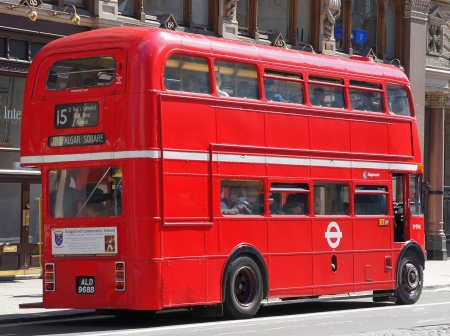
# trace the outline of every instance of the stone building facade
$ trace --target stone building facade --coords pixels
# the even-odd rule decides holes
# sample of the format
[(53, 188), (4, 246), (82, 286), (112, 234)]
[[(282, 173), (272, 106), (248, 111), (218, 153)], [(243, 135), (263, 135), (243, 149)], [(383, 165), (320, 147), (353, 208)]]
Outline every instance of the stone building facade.
[[(39, 250), (36, 226), (36, 200), (40, 194), (40, 176), (38, 171), (20, 169), (19, 163), (21, 111), (24, 84), (29, 66), (38, 50), (50, 41), (87, 30), (121, 26), (159, 27), (249, 42), (328, 54), (345, 58), (355, 54), (374, 57), (378, 62), (402, 65), (411, 82), (424, 157), (426, 179), (430, 182), (430, 191), (426, 201), (426, 234), (428, 257), (432, 259), (445, 259), (447, 255), (443, 218), (444, 185), (450, 185), (450, 125), (445, 124), (450, 78), (450, 0), (195, 0), (0, 0), (0, 206), (13, 207), (15, 212), (8, 218), (0, 217), (0, 275), (27, 275), (39, 271)], [(30, 218), (28, 225), (24, 225), (24, 217)]]

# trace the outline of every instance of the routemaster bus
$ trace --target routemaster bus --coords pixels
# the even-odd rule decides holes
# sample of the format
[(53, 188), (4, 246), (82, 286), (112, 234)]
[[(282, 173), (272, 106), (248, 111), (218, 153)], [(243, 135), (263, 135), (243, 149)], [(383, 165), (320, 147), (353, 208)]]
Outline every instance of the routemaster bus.
[(424, 221), (421, 202), (423, 170), (416, 117), (408, 79), (400, 69), (363, 57), (340, 58), (168, 30), (143, 28), (107, 28), (69, 36), (50, 43), (37, 54), (30, 68), (25, 89), (22, 128), (21, 165), (37, 167), (42, 173), (43, 308), (84, 308), (117, 311), (155, 311), (178, 307), (190, 308), (194, 314), (246, 318), (254, 316), (261, 305), (296, 302), (349, 293), (372, 296), (374, 301), (393, 301), (399, 304), (414, 304), (422, 294), (424, 261)]

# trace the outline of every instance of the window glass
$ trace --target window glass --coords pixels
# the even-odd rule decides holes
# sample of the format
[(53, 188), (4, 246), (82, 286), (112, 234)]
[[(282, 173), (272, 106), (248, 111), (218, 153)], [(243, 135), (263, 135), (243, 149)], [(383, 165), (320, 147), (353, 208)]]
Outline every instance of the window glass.
[(297, 183), (272, 183), (269, 198), (270, 213), (273, 215), (303, 215), (308, 214), (308, 201), (309, 187), (307, 184)]
[[(332, 84), (343, 85), (343, 80), (341, 79), (317, 76), (310, 76), (309, 78), (311, 83), (308, 85), (309, 95), (311, 105), (318, 106), (327, 106), (337, 108), (345, 108), (344, 97), (344, 87), (339, 87), (326, 85), (326, 83)], [(325, 84), (319, 83), (313, 83), (316, 82), (322, 82)]]
[(243, 98), (248, 99), (259, 99), (257, 75), (257, 71), (255, 66), (232, 62), (218, 61), (216, 60), (214, 64), (215, 71), (216, 87), (217, 91), (220, 96), (226, 96)]
[(353, 50), (358, 53), (371, 49), (376, 53), (377, 9), (376, 0), (368, 0), (366, 1), (354, 1), (352, 11), (352, 30), (351, 39)]
[(349, 189), (347, 184), (328, 182), (315, 182), (314, 185), (314, 214), (319, 215), (349, 215)]
[(231, 215), (262, 215), (264, 212), (264, 200), (263, 185), (262, 181), (254, 180), (244, 180), (231, 179), (227, 180), (222, 180), (220, 185), (221, 189), (221, 199), (220, 206), (222, 214), (226, 216)]
[(114, 58), (110, 56), (100, 56), (88, 58), (65, 60), (59, 61), (53, 64), (49, 72), (46, 83), (47, 90), (58, 90), (104, 86), (110, 85), (114, 81), (116, 70), (116, 62)]
[(133, 9), (134, 5), (133, 0), (118, 0), (118, 11), (123, 14), (126, 15), (132, 15), (134, 11)]
[(281, 33), (286, 39), (289, 20), (289, 13), (288, 0), (258, 0), (258, 6), (257, 10), (258, 16), (257, 20), (258, 22), (258, 30), (262, 32), (269, 33)]
[[(280, 72), (273, 70), (265, 70), (265, 76), (267, 76), (264, 81), (266, 99), (270, 101), (274, 101), (286, 103), (304, 104), (303, 87), (302, 78), (302, 74)], [(267, 78), (269, 76), (271, 77)]]
[(4, 243), (17, 244), (21, 242), (20, 234), (21, 228), (22, 203), (21, 200), (21, 183), (0, 183), (0, 243)]
[(28, 60), (28, 42), (19, 40), (10, 39), (9, 42), (9, 54), (12, 59), (16, 58), (20, 60)]
[(30, 207), (29, 210), (29, 223), (28, 238), (28, 242), (32, 244), (39, 244), (39, 200), (42, 193), (42, 188), (41, 184), (30, 183), (30, 190), (28, 203)]
[(209, 11), (208, 5), (209, 1), (207, 0), (192, 0), (192, 9), (193, 7), (192, 16), (193, 20), (195, 24), (206, 26), (208, 25), (208, 9)]
[(32, 42), (30, 44), (31, 60), (32, 58), (33, 60), (39, 50), (45, 46), (45, 44), (40, 43), (36, 43)]
[(310, 12), (311, 0), (298, 0), (298, 8), (302, 9), (297, 11), (297, 40), (303, 43), (309, 43), (310, 41), (309, 26), (310, 28)]
[(238, 26), (239, 30), (244, 30), (242, 31), (248, 32), (249, 28), (249, 0), (241, 0), (237, 2), (236, 11), (237, 15), (236, 16), (238, 22)]
[(382, 92), (369, 91), (365, 90), (350, 89), (350, 98), (351, 108), (355, 110), (367, 111), (376, 112), (383, 112), (383, 107)]
[(395, 55), (395, 40), (396, 36), (395, 31), (395, 8), (393, 3), (392, 0), (387, 0), (387, 6), (385, 18), (385, 27), (386, 35), (386, 56), (388, 57), (392, 57), (392, 59)]
[[(4, 75), (0, 74), (0, 106), (1, 110), (0, 115), (0, 143), (8, 147), (20, 148), (21, 123), (22, 117), (22, 110), (24, 94), (25, 78)], [(13, 169), (18, 158), (17, 153), (6, 151), (2, 151), (0, 154), (0, 169)]]
[(341, 50), (343, 50), (344, 46), (343, 44), (344, 32), (344, 18), (345, 14), (344, 9), (344, 2), (346, 1), (341, 1), (340, 8), (340, 14), (337, 18), (335, 22), (334, 29), (334, 35), (336, 42), (336, 49)]
[(355, 215), (385, 215), (387, 210), (387, 187), (381, 186), (369, 186), (366, 185), (362, 186), (356, 186), (355, 191), (354, 199), (355, 205)]
[(155, 15), (172, 14), (176, 21), (180, 22), (183, 21), (183, 7), (184, 1), (182, 0), (160, 1), (162, 0), (144, 0), (144, 11), (146, 14)]
[(120, 168), (116, 167), (109, 167), (105, 168), (87, 168), (56, 170), (50, 171), (49, 178), (49, 185), (50, 215), (55, 218), (96, 217), (120, 216), (122, 212), (122, 172)]
[(411, 112), (409, 103), (408, 94), (406, 90), (400, 86), (388, 85), (387, 88), (387, 95), (389, 107), (389, 112), (392, 114), (411, 116)]
[(0, 38), (0, 57), (2, 58), (6, 58), (6, 40), (7, 42), (6, 38)]
[(209, 94), (211, 93), (209, 71), (208, 65), (206, 59), (196, 57), (192, 57), (177, 55), (172, 55), (166, 62), (164, 74), (164, 80), (166, 89), (179, 91)]
[(420, 175), (411, 175), (410, 178), (410, 210), (412, 215), (418, 215), (422, 214), (421, 195), (421, 180)]

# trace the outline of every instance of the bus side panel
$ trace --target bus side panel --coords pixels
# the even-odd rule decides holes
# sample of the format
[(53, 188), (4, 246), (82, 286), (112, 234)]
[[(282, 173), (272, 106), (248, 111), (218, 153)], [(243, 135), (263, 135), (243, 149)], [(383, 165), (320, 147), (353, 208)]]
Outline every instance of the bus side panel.
[[(354, 288), (354, 272), (353, 229), (352, 220), (348, 219), (341, 219), (332, 218), (328, 219), (317, 219), (313, 224), (313, 244), (315, 253), (314, 258), (313, 271), (315, 291), (315, 295), (321, 295), (346, 292), (352, 292)], [(337, 267), (333, 270), (333, 264)]]
[(167, 307), (181, 306), (204, 303), (207, 303), (206, 290), (206, 258), (183, 258), (181, 259), (165, 260), (162, 265), (163, 275), (164, 306)]
[(209, 144), (217, 142), (216, 135), (216, 126), (215, 112), (210, 102), (202, 102), (199, 100), (192, 102), (190, 98), (182, 98), (162, 97), (161, 107), (162, 129), (163, 138), (162, 140), (164, 148), (174, 149), (209, 150)]
[[(389, 142), (388, 131), (388, 127), (386, 123), (375, 122), (365, 121), (353, 121), (350, 128), (351, 136), (352, 152), (355, 153), (386, 154), (388, 154), (388, 146)], [(368, 125), (370, 122), (370, 128)]]
[(266, 141), (268, 147), (282, 148), (309, 149), (310, 147), (310, 142), (309, 135), (307, 131), (309, 126), (309, 120), (307, 116), (266, 112)]
[(268, 222), (269, 232), (269, 266), (270, 296), (277, 297), (312, 295), (313, 291), (312, 287), (313, 283), (312, 268), (313, 259), (312, 254), (308, 251), (312, 251), (312, 225), (310, 220), (306, 218), (301, 218), (294, 220), (284, 220), (280, 217)]
[[(340, 120), (336, 118), (323, 118), (310, 116), (310, 126), (309, 133), (311, 140), (310, 148), (316, 150), (323, 150), (336, 151), (349, 152), (353, 149), (350, 144), (350, 122), (347, 120)], [(304, 134), (308, 134), (307, 130)]]
[[(265, 139), (264, 128), (265, 126), (264, 113), (262, 112), (247, 110), (245, 111), (222, 108), (217, 108), (217, 143), (230, 144), (228, 143), (249, 146), (265, 146)], [(248, 175), (248, 167), (246, 170)]]
[(397, 121), (389, 124), (389, 154), (394, 155), (406, 155), (411, 156), (413, 155), (412, 130), (412, 122), (403, 122)]

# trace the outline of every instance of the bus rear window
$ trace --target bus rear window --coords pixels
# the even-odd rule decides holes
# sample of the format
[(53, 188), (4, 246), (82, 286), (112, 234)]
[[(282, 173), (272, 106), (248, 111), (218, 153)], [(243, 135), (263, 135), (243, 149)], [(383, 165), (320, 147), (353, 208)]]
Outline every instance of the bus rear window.
[(104, 86), (110, 85), (114, 80), (116, 73), (116, 60), (111, 56), (98, 56), (88, 58), (74, 59), (58, 61), (53, 64), (49, 72), (46, 83), (46, 88), (49, 90), (61, 90), (79, 88), (86, 88)]
[(98, 217), (120, 216), (122, 212), (122, 170), (118, 167), (112, 167), (102, 168), (85, 168), (54, 170), (50, 171), (49, 178), (49, 183), (50, 215), (54, 218)]

